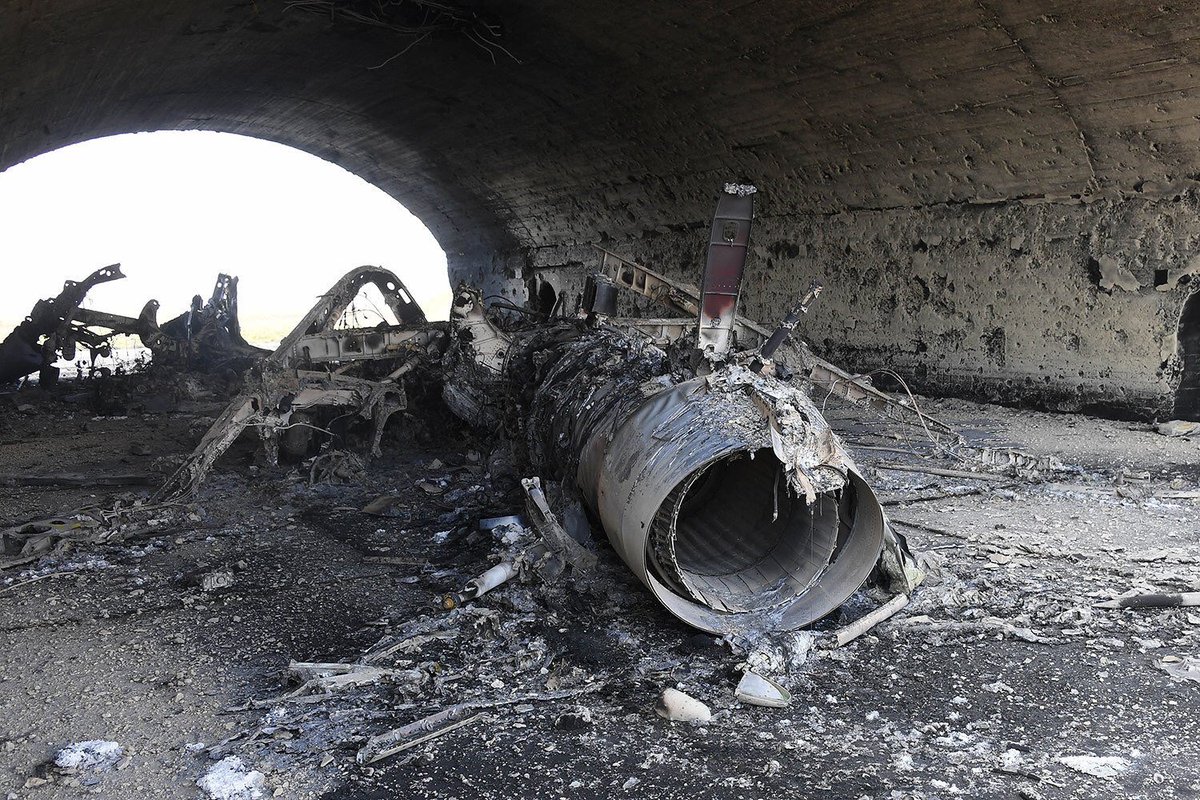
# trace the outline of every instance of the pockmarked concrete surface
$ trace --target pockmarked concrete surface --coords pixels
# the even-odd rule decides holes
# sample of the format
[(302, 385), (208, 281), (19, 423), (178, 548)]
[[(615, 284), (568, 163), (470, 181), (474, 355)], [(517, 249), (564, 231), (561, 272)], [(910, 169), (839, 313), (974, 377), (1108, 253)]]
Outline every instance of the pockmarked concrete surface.
[[(305, 471), (256, 469), (249, 445), (226, 456), (180, 525), (119, 543), (80, 546), (0, 573), (0, 797), (205, 797), (196, 782), (231, 755), (263, 777), (243, 797), (551, 797), (1192, 798), (1200, 791), (1200, 744), (1191, 733), (1200, 708), (1200, 684), (1188, 668), (1200, 654), (1200, 609), (1111, 611), (1093, 604), (1129, 590), (1200, 590), (1200, 504), (1180, 495), (1199, 489), (1200, 438), (1167, 438), (1143, 424), (1027, 412), (955, 401), (923, 401), (926, 410), (956, 424), (977, 442), (1057, 456), (1071, 469), (1032, 482), (949, 478), (885, 467), (943, 463), (917, 428), (883, 425), (833, 407), (827, 409), (930, 573), (905, 610), (844, 648), (826, 649), (823, 635), (887, 599), (867, 590), (813, 630), (737, 643), (723, 643), (677, 624), (643, 591), (602, 541), (595, 543), (601, 565), (584, 585), (510, 584), (450, 613), (434, 600), (492, 564), (489, 555), (521, 539), (522, 529), (480, 533), (477, 520), (521, 510), (508, 467), (489, 441), (420, 414), (402, 420), (361, 482), (309, 487)], [(221, 404), (197, 402), (168, 414), (98, 415), (45, 399), (0, 424), (0, 473), (128, 471), (186, 451)], [(457, 704), (471, 705), (471, 723), (371, 765), (355, 760), (368, 738)], [(376, 682), (337, 691), (302, 691), (287, 669), (291, 661), (353, 663), (383, 645), (397, 647), (375, 665), (395, 673)], [(118, 490), (0, 487), (0, 524), (110, 499)], [(786, 709), (759, 708), (737, 702), (733, 690), (747, 663), (783, 683), (795, 698)], [(653, 712), (665, 687), (676, 687), (710, 706), (713, 719), (700, 725), (667, 722)], [(60, 749), (90, 740), (120, 744), (121, 759), (94, 769), (65, 770), (53, 763)], [(387, 491), (401, 497), (382, 517), (362, 514), (361, 506)]]

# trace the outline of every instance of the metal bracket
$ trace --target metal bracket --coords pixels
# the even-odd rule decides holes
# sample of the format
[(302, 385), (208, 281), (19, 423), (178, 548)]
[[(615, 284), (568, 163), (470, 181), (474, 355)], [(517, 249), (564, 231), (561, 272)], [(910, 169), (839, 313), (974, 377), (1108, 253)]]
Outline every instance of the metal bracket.
[(719, 198), (710, 234), (707, 260), (701, 288), (697, 345), (702, 350), (709, 350), (718, 356), (729, 352), (733, 339), (736, 315), (748, 252), (753, 211), (754, 187), (728, 184)]

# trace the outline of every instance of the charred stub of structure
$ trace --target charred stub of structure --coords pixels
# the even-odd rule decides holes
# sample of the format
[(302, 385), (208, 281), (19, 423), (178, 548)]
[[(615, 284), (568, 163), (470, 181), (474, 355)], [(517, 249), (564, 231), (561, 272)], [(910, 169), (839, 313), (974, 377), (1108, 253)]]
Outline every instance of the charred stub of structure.
[(494, 430), (509, 428), (507, 397), (509, 393), (507, 366), (511, 352), (510, 336), (496, 327), (488, 317), (480, 292), (461, 286), (454, 296), (451, 310), (453, 345), (447, 350), (442, 367), (444, 378), (442, 389), (443, 400), (451, 411), (469, 424)]
[(188, 311), (162, 324), (159, 334), (150, 345), (155, 360), (168, 365), (209, 372), (225, 369), (232, 369), (239, 372), (269, 355), (270, 351), (250, 345), (242, 336), (238, 314), (237, 278), (221, 272), (218, 277), (212, 294), (207, 302), (198, 294), (193, 297)]
[(820, 413), (802, 390), (731, 364), (698, 376), (661, 348), (607, 325), (550, 345), (540, 335), (510, 362), (512, 369), (529, 377), (524, 399), (528, 413), (526, 439), (534, 467), (575, 481), (586, 503), (597, 513), (614, 549), (661, 603), (684, 622), (711, 632), (734, 633), (749, 630), (792, 630), (831, 613), (867, 580), (884, 549), (885, 523), (881, 509)]

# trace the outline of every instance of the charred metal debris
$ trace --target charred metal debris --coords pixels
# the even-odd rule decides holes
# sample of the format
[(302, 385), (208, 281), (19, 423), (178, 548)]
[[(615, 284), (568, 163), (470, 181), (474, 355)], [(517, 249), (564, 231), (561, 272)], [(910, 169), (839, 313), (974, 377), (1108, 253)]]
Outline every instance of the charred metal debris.
[[(237, 321), (236, 280), (222, 276), (211, 299), (159, 328), (152, 300), (137, 321), (78, 308), (90, 286), (121, 277), (117, 266), (106, 268), (39, 305), (4, 344), (4, 379), (52, 368), (54, 354), (71, 352), (76, 341), (101, 352), (108, 340), (88, 328), (137, 333), (158, 358), (192, 368), (253, 358), (242, 388), (192, 452), (146, 504), (147, 510), (178, 506), (194, 496), (214, 462), (246, 431), (259, 438), (268, 464), (308, 459), (311, 481), (358, 475), (366, 458), (380, 455), (383, 429), (416, 387), (439, 387), (446, 406), (466, 422), (509, 441), (526, 478), (527, 516), (538, 542), (501, 555), (501, 562), (440, 601), (453, 610), (513, 578), (586, 579), (596, 559), (587, 531), (567, 531), (551, 508), (538, 478), (562, 485), (564, 502), (581, 502), (627, 567), (668, 612), (693, 627), (734, 639), (802, 628), (830, 614), (869, 581), (898, 598), (909, 596), (924, 574), (867, 481), (821, 412), (831, 397), (920, 430), (936, 450), (967, 464), (971, 472), (1025, 478), (1063, 465), (1015, 452), (972, 448), (950, 427), (922, 413), (911, 394), (903, 401), (819, 358), (793, 331), (823, 290), (815, 281), (773, 329), (737, 314), (753, 216), (754, 187), (730, 184), (720, 193), (700, 287), (684, 284), (604, 249), (575, 310), (560, 302), (549, 315), (500, 301), (489, 306), (477, 288), (459, 286), (447, 322), (430, 322), (394, 273), (373, 266), (353, 270), (328, 290), (271, 354), (255, 352), (241, 337)], [(378, 289), (396, 322), (368, 328), (339, 327), (345, 312), (368, 284)], [(668, 310), (661, 319), (619, 315), (622, 292), (653, 300)], [(366, 428), (364, 454), (352, 454), (340, 447), (350, 426)], [(43, 543), (63, 527), (46, 522), (21, 532)], [(904, 604), (899, 598), (875, 615), (880, 620)]]
[[(419, 368), (438, 364), (448, 338), (444, 323), (430, 323), (398, 277), (383, 268), (365, 267), (350, 271), (329, 290), (281, 342), (278, 348), (247, 373), (244, 391), (231, 402), (184, 463), (160, 489), (154, 499), (165, 501), (193, 494), (217, 458), (248, 428), (258, 432), (269, 464), (278, 464), (281, 451), (291, 458), (307, 458), (318, 445), (314, 432), (328, 433), (332, 424), (359, 421), (370, 426), (369, 454), (378, 456), (384, 427), (392, 414), (407, 407), (404, 377)], [(335, 328), (344, 313), (367, 284), (376, 288), (399, 324), (362, 328)], [(333, 458), (325, 441), (326, 451), (315, 456)]]
[(93, 367), (97, 358), (112, 356), (111, 338), (116, 335), (136, 335), (150, 352), (155, 363), (174, 368), (207, 372), (229, 369), (240, 370), (267, 355), (267, 351), (250, 345), (242, 337), (238, 318), (237, 278), (221, 273), (207, 303), (200, 294), (193, 297), (188, 311), (160, 325), (157, 321), (158, 300), (149, 300), (136, 318), (80, 307), (88, 293), (97, 285), (124, 278), (118, 263), (98, 269), (82, 281), (67, 281), (58, 296), (37, 301), (31, 312), (0, 344), (0, 387), (37, 373), (42, 386), (52, 386), (59, 378), (58, 360), (74, 361), (80, 346), (88, 350)]

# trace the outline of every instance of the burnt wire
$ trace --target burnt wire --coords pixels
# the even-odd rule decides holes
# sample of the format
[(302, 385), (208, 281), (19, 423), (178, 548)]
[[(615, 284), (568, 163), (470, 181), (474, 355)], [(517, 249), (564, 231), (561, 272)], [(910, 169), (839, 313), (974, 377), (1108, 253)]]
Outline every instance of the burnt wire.
[(268, 427), (275, 431), (282, 431), (298, 427), (304, 427), (325, 433), (331, 436), (337, 436), (334, 432), (310, 423), (300, 422), (291, 423), (286, 425), (274, 425), (264, 422), (259, 423), (247, 423), (246, 428), (263, 428)]
[(484, 298), (485, 301), (493, 300), (492, 307), (516, 312), (526, 317), (534, 318), (535, 322), (528, 323), (504, 320), (501, 326), (506, 332), (516, 332), (522, 330), (527, 330), (535, 326), (537, 320), (550, 320), (548, 316), (541, 312), (517, 306), (509, 300), (498, 295), (491, 295)]
[(341, 19), (361, 25), (381, 28), (406, 36), (417, 37), (407, 47), (370, 69), (379, 69), (404, 54), (433, 33), (444, 31), (458, 33), (489, 56), (493, 64), (497, 63), (496, 53), (503, 54), (517, 64), (523, 63), (514, 54), (497, 41), (504, 34), (501, 26), (483, 19), (476, 13), (449, 3), (432, 0), (294, 0), (286, 4), (285, 10), (297, 9), (327, 16), (332, 22)]
[[(366, 313), (366, 309), (359, 308), (356, 298), (347, 308), (335, 324), (334, 328), (348, 329), (354, 327), (366, 327), (358, 323)], [(367, 303), (376, 314), (382, 323), (390, 325), (387, 316), (382, 312), (374, 301), (366, 294), (358, 295)]]
[[(850, 379), (845, 379), (845, 383), (853, 383), (859, 378), (867, 378), (877, 375), (887, 375), (895, 379), (901, 386), (909, 400), (913, 411), (917, 416), (926, 435), (935, 450), (941, 452), (962, 463), (968, 463), (972, 460), (940, 442), (930, 429), (927, 423), (927, 418), (920, 408), (919, 404), (904, 378), (893, 370), (886, 368), (880, 368)], [(828, 400), (833, 396), (834, 388), (844, 379), (836, 379), (831, 383), (829, 391), (822, 402), (821, 410), (824, 414)]]
[(534, 310), (520, 307), (515, 304), (510, 300), (500, 295), (489, 295), (483, 298), (485, 302), (490, 300), (495, 301), (493, 304), (509, 310), (515, 311), (523, 314), (545, 318), (546, 314)]

